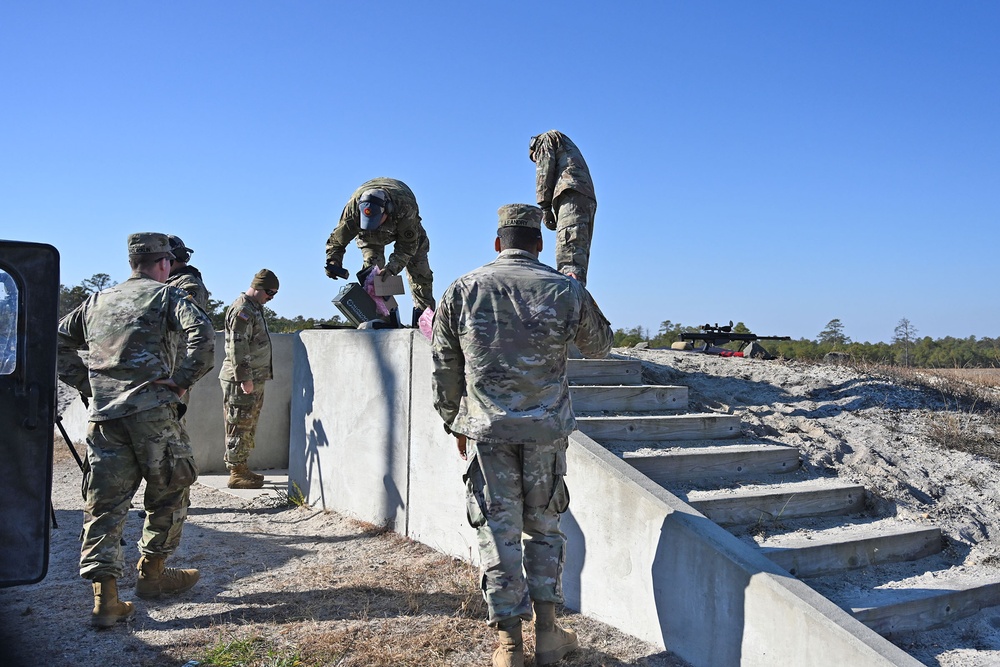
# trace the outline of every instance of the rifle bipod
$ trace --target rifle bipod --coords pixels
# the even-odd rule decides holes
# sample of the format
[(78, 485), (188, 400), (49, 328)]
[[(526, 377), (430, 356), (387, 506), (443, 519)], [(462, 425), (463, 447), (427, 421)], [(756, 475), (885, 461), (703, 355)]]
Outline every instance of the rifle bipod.
[[(84, 469), (82, 460), (73, 446), (69, 436), (62, 424), (62, 419), (60, 415), (55, 416), (55, 423), (66, 445), (69, 448), (82, 473)], [(58, 530), (58, 525), (54, 508), (55, 507), (50, 497), (50, 512), (53, 528)]]
[[(55, 423), (66, 445), (72, 454), (82, 473), (86, 473), (85, 467), (82, 459), (75, 449), (69, 436), (62, 424), (62, 419), (61, 415), (57, 415), (55, 419)], [(54, 507), (50, 497), (50, 510), (53, 528), (58, 529)], [(122, 546), (126, 545), (125, 539), (121, 537), (120, 542)]]

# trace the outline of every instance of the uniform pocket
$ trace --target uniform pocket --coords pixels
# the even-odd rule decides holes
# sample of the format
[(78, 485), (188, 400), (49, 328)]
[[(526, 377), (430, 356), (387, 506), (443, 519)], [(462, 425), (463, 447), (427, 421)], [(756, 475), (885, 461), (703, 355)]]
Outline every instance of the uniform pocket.
[(182, 439), (177, 439), (169, 444), (168, 449), (170, 460), (169, 485), (175, 487), (182, 487), (189, 486), (197, 480), (199, 472), (190, 445)]
[(566, 451), (568, 444), (568, 440), (564, 440), (559, 446), (555, 459), (553, 473), (554, 477), (553, 490), (548, 506), (549, 511), (553, 511), (560, 514), (565, 512), (568, 508), (570, 501), (570, 496), (568, 488), (565, 482), (565, 477), (567, 470)]
[(548, 506), (548, 510), (561, 514), (568, 509), (570, 501), (570, 495), (564, 477), (560, 475), (555, 480), (553, 487), (553, 493)]
[(473, 456), (469, 461), (466, 471), (463, 477), (466, 487), (467, 519), (471, 527), (478, 528), (486, 524), (485, 498), (483, 494), (484, 480), (478, 456)]
[(91, 465), (89, 461), (89, 457), (85, 455), (82, 460), (82, 469), (81, 494), (84, 501), (87, 499), (87, 491), (91, 474)]
[(172, 459), (169, 482), (170, 487), (185, 487), (190, 486), (198, 479), (198, 470), (193, 458), (188, 457)]

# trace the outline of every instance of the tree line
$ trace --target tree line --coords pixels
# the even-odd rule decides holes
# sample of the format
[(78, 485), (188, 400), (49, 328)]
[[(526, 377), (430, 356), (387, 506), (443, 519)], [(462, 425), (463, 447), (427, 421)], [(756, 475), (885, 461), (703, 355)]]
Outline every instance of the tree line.
[[(958, 338), (949, 336), (944, 338), (919, 337), (917, 329), (910, 320), (904, 317), (898, 321), (891, 343), (854, 342), (846, 333), (844, 324), (838, 319), (832, 319), (814, 340), (805, 338), (788, 341), (766, 340), (759, 342), (774, 356), (787, 359), (814, 361), (822, 360), (828, 353), (841, 353), (858, 362), (922, 368), (1000, 368), (1000, 338), (976, 337)], [(681, 340), (681, 332), (693, 333), (701, 331), (700, 327), (687, 326), (667, 320), (662, 322), (655, 336), (641, 326), (628, 329), (616, 329), (615, 334), (615, 347), (631, 347), (641, 342), (648, 342), (649, 348), (669, 348), (672, 343)], [(742, 322), (733, 325), (733, 333), (750, 333), (750, 329)], [(737, 350), (738, 343), (725, 346)]]
[[(1000, 338), (962, 338), (948, 337), (937, 339), (918, 336), (918, 329), (905, 317), (898, 322), (891, 342), (863, 343), (851, 341), (840, 318), (831, 320), (813, 341), (805, 338), (789, 341), (760, 341), (773, 356), (787, 359), (817, 361), (832, 352), (844, 354), (856, 361), (871, 363), (923, 368), (987, 368), (1000, 367)], [(641, 342), (646, 342), (650, 348), (669, 348), (684, 332), (697, 333), (701, 328), (664, 320), (654, 336), (645, 327), (619, 328), (614, 333), (614, 347), (632, 347)], [(60, 317), (71, 311), (91, 294), (115, 285), (108, 274), (99, 273), (70, 288), (60, 284)], [(327, 326), (342, 326), (346, 324), (337, 314), (328, 319), (296, 317), (292, 318), (281, 317), (265, 306), (265, 318), (271, 331), (278, 333), (293, 333), (297, 331)], [(210, 298), (208, 313), (217, 331), (224, 329), (225, 302)], [(735, 333), (750, 333), (750, 329), (741, 321), (732, 326)], [(729, 344), (734, 350), (738, 344)]]

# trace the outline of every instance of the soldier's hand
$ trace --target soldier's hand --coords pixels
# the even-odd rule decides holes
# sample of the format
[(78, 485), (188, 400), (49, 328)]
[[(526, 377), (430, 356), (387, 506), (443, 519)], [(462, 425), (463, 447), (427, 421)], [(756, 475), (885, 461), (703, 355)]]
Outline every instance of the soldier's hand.
[(334, 279), (342, 278), (345, 279), (348, 277), (348, 272), (343, 268), (341, 264), (334, 262), (327, 262), (325, 269), (326, 274), (329, 278)]
[(543, 209), (542, 216), (542, 220), (545, 226), (550, 230), (556, 231), (556, 225), (557, 225), (555, 216), (551, 208)]
[(249, 394), (253, 393), (254, 389), (254, 384), (252, 380), (241, 381), (241, 387), (244, 394)]
[(467, 436), (460, 434), (453, 434), (456, 440), (458, 450), (460, 456), (463, 460), (467, 460)]
[(162, 379), (154, 380), (152, 383), (166, 386), (170, 389), (179, 397), (183, 397), (187, 390), (181, 387), (175, 383), (175, 381), (170, 378)]

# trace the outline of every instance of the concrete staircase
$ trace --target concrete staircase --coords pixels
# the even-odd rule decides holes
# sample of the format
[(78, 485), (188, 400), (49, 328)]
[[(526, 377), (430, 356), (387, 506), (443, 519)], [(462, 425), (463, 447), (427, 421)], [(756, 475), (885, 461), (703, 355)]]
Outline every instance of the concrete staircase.
[[(937, 577), (935, 571), (949, 567), (941, 551), (946, 542), (938, 527), (903, 523), (871, 515), (865, 487), (831, 478), (809, 477), (800, 467), (800, 451), (784, 444), (743, 438), (738, 415), (688, 413), (687, 387), (643, 385), (641, 361), (629, 359), (587, 360), (569, 360), (569, 380), (579, 430), (599, 443), (714, 522), (760, 550), (770, 560), (802, 580), (879, 634), (890, 636), (899, 632), (932, 629), (1000, 603), (1000, 582), (972, 575), (960, 580)], [(869, 581), (882, 565), (906, 562), (907, 578), (885, 581), (851, 598), (839, 593), (837, 584), (862, 571)]]

